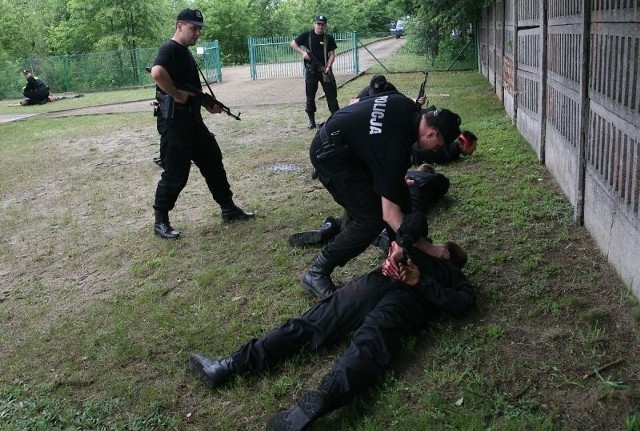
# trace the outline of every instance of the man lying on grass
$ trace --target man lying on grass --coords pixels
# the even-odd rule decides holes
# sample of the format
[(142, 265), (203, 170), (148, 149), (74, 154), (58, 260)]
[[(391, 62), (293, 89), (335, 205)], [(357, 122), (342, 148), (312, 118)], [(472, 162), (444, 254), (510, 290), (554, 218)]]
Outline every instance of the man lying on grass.
[(251, 340), (226, 359), (213, 360), (199, 353), (190, 355), (190, 368), (193, 375), (199, 377), (209, 389), (217, 388), (229, 381), (234, 375), (244, 373), (258, 374), (269, 371), (278, 363), (305, 349), (317, 350), (321, 347), (342, 341), (352, 334), (350, 343), (344, 356), (337, 359), (328, 374), (324, 376), (316, 390), (304, 392), (299, 402), (289, 410), (277, 413), (267, 424), (267, 430), (302, 430), (320, 416), (339, 408), (379, 380), (390, 367), (392, 360), (401, 349), (403, 338), (418, 333), (440, 309), (453, 315), (461, 315), (475, 303), (476, 292), (461, 270), (466, 262), (466, 253), (457, 245), (450, 243), (450, 259), (443, 260), (424, 254), (411, 246), (421, 235), (426, 237), (427, 219), (423, 213), (413, 213), (405, 218), (398, 232), (397, 241), (392, 242), (387, 258), (378, 270), (352, 280), (332, 295), (319, 302), (300, 317), (288, 320), (279, 328), (258, 339)]

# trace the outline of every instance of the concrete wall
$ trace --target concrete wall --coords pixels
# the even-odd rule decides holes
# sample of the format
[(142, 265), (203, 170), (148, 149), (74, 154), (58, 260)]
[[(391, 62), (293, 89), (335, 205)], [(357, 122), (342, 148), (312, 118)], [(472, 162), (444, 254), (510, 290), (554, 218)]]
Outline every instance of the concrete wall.
[(574, 208), (575, 222), (585, 225), (602, 251), (627, 285), (640, 297), (640, 0), (499, 0), (483, 12), (478, 28), (479, 61), (480, 71), (492, 85), (520, 132), (555, 178)]

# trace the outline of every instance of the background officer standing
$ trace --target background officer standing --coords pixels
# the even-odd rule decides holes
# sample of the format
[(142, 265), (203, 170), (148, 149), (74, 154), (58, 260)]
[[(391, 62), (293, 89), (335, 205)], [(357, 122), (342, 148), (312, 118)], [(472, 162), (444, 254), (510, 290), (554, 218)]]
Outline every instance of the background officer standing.
[(335, 51), (337, 47), (334, 37), (326, 32), (327, 17), (319, 14), (315, 19), (314, 28), (297, 36), (290, 44), (293, 49), (302, 55), (305, 65), (305, 75), (306, 111), (309, 119), (308, 128), (312, 129), (316, 127), (315, 118), (316, 107), (315, 98), (318, 88), (318, 83), (321, 83), (330, 112), (333, 113), (339, 109), (337, 98), (337, 86), (332, 71), (332, 66), (336, 57)]
[[(157, 87), (157, 97), (162, 107), (169, 103), (173, 109), (160, 109), (157, 118), (157, 126), (164, 148), (163, 161), (164, 169), (156, 190), (154, 207), (155, 213), (154, 232), (162, 238), (177, 238), (181, 234), (170, 226), (168, 214), (173, 208), (180, 193), (187, 183), (192, 159), (200, 170), (214, 199), (221, 207), (223, 221), (244, 220), (253, 218), (255, 214), (245, 212), (234, 204), (230, 187), (222, 160), (222, 154), (214, 135), (210, 133), (203, 121), (200, 110), (200, 105), (191, 93), (182, 89), (186, 84), (201, 89), (198, 67), (188, 48), (196, 44), (203, 26), (203, 16), (199, 10), (185, 9), (178, 14), (174, 36), (160, 48), (151, 73)], [(205, 107), (210, 113), (221, 113), (221, 108), (217, 105)]]

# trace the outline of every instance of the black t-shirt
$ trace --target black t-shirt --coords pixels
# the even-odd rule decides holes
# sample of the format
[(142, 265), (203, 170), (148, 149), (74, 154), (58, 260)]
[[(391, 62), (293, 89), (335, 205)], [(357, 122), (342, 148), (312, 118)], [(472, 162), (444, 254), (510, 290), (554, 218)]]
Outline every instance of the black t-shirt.
[[(328, 53), (337, 49), (337, 45), (334, 38), (330, 34), (326, 33), (318, 36), (313, 29), (297, 36), (294, 40), (298, 46), (304, 46), (310, 50), (314, 58), (324, 66), (326, 62), (324, 51), (325, 42), (326, 40), (326, 51), (328, 57)], [(305, 63), (310, 64), (305, 59)]]
[(31, 99), (37, 101), (42, 101), (47, 99), (50, 93), (49, 87), (42, 81), (32, 76), (27, 78), (27, 84), (23, 90), (23, 94), (26, 98)]
[(415, 102), (400, 93), (384, 93), (345, 107), (334, 113), (327, 121), (323, 129), (329, 134), (340, 129), (340, 135), (349, 148), (348, 157), (364, 164), (371, 174), (373, 192), (397, 204), (405, 211), (412, 206), (408, 189), (404, 179), (411, 162), (412, 146), (417, 139), (420, 114), (416, 112)]
[[(184, 89), (184, 84), (188, 83), (198, 89), (201, 89), (201, 85), (198, 72), (197, 65), (188, 48), (170, 39), (160, 47), (154, 65), (162, 66), (169, 74), (175, 86), (180, 89)], [(156, 86), (158, 90), (164, 93), (160, 88)]]
[(417, 171), (408, 171), (406, 176), (415, 182), (414, 186), (409, 187), (412, 203), (412, 208), (413, 212), (428, 212), (437, 202), (441, 198), (447, 193), (450, 185), (449, 179), (440, 173), (432, 173)]

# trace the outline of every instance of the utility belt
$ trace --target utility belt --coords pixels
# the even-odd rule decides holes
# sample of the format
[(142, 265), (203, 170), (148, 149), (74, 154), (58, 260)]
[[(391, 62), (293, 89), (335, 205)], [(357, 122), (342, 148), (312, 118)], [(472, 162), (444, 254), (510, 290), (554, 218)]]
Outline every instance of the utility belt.
[(156, 94), (156, 101), (151, 104), (154, 106), (154, 116), (158, 116), (159, 114), (166, 119), (170, 119), (174, 117), (175, 111), (179, 111), (194, 112), (199, 111), (199, 104), (197, 108), (191, 104), (182, 104), (176, 103), (172, 97), (161, 92), (157, 91)]
[(173, 118), (176, 107), (175, 100), (170, 96), (159, 91), (156, 91), (156, 102), (153, 104), (154, 108), (154, 116), (161, 115), (164, 119), (169, 119)]
[(318, 132), (321, 142), (315, 151), (315, 156), (318, 161), (327, 161), (346, 157), (349, 152), (349, 148), (347, 144), (343, 142), (343, 139), (340, 130), (335, 131), (328, 134), (324, 125), (323, 125)]
[(319, 69), (319, 68), (312, 64), (306, 66), (306, 74), (312, 76), (316, 76), (314, 75), (319, 74), (321, 75), (321, 79), (326, 83), (335, 81), (335, 76), (334, 76), (332, 71), (331, 70), (328, 74), (322, 73)]

